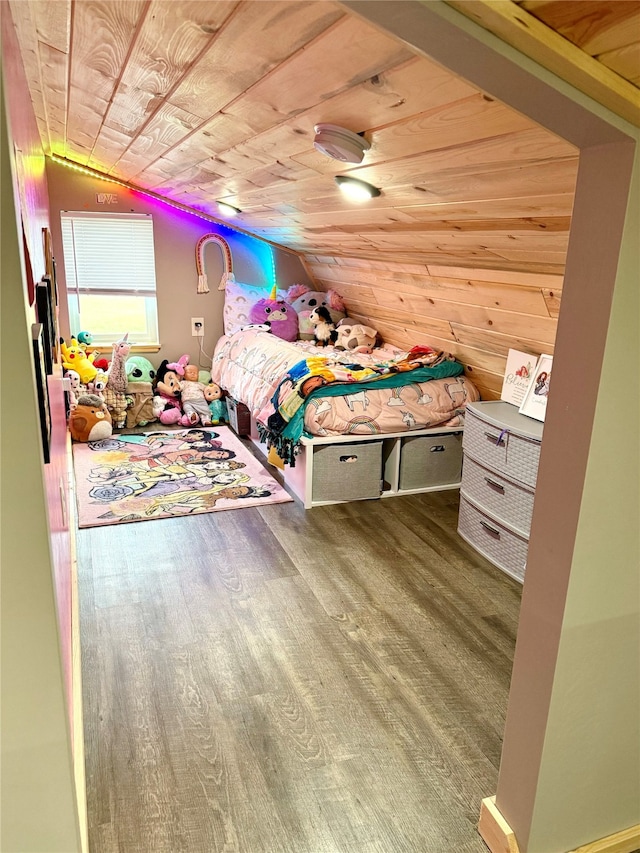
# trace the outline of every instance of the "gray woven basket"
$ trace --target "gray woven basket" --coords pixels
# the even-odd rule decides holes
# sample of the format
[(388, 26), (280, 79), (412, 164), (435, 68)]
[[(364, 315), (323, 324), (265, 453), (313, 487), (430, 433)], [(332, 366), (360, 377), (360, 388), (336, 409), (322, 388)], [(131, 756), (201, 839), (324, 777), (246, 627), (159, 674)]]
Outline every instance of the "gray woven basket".
[(314, 448), (312, 497), (312, 501), (351, 501), (379, 497), (381, 493), (382, 469), (382, 441), (369, 441), (360, 443), (338, 444), (330, 444)]
[(459, 484), (462, 466), (462, 433), (408, 437), (403, 439), (400, 462), (399, 488), (403, 490), (419, 489), (448, 484)]

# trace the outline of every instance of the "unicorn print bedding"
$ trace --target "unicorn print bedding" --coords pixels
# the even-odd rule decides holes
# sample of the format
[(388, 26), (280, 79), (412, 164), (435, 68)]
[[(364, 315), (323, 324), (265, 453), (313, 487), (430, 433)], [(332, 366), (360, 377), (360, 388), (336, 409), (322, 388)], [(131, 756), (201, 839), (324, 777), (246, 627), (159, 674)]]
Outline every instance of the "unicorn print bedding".
[[(462, 424), (466, 402), (479, 400), (478, 390), (464, 375), (462, 366), (451, 355), (418, 346), (408, 353), (388, 345), (374, 349), (371, 354), (347, 353), (330, 347), (318, 348), (308, 341), (287, 342), (269, 333), (252, 329), (245, 329), (221, 338), (216, 346), (212, 362), (212, 378), (234, 398), (248, 407), (265, 437), (287, 456), (292, 456), (278, 440), (282, 433), (296, 443), (303, 429), (308, 435), (369, 434), (394, 433), (441, 425), (458, 426)], [(296, 409), (295, 416), (288, 418), (292, 405)]]

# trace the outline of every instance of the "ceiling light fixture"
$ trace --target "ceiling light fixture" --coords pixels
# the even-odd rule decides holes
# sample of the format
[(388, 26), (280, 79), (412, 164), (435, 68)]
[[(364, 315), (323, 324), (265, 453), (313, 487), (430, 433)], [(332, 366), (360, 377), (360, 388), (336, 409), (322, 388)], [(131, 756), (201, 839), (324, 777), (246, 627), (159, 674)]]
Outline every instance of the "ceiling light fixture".
[(370, 147), (370, 143), (357, 133), (335, 125), (322, 123), (314, 127), (316, 134), (314, 141), (314, 147), (319, 151), (327, 156), (340, 161), (358, 164), (362, 162), (365, 153)]
[(225, 202), (216, 201), (216, 202), (219, 213), (224, 216), (236, 216), (241, 214), (241, 210)]
[(335, 181), (342, 192), (350, 198), (357, 201), (364, 201), (381, 195), (380, 189), (366, 182), (347, 176), (336, 176)]

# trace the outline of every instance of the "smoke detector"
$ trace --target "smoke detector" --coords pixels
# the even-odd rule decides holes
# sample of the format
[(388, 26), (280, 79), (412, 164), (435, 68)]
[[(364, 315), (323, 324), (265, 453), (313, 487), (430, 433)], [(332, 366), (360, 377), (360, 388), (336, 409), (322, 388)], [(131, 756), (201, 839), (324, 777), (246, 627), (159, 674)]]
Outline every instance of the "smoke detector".
[(342, 162), (355, 163), (361, 163), (365, 153), (370, 147), (370, 143), (357, 133), (332, 124), (319, 124), (314, 127), (316, 134), (314, 141), (314, 147), (319, 151), (329, 157)]

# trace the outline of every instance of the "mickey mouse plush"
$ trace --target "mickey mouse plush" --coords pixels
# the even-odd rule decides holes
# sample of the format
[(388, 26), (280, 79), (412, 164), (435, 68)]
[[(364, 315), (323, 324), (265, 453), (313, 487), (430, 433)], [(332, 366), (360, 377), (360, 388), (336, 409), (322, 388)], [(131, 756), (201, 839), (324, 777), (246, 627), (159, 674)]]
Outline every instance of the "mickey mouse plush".
[[(160, 365), (156, 373), (153, 383), (154, 396), (153, 401), (153, 415), (166, 425), (180, 423), (183, 416), (180, 400), (181, 394), (180, 385), (181, 377), (178, 372), (179, 364), (170, 364), (165, 358)], [(184, 368), (181, 373), (184, 374)]]

